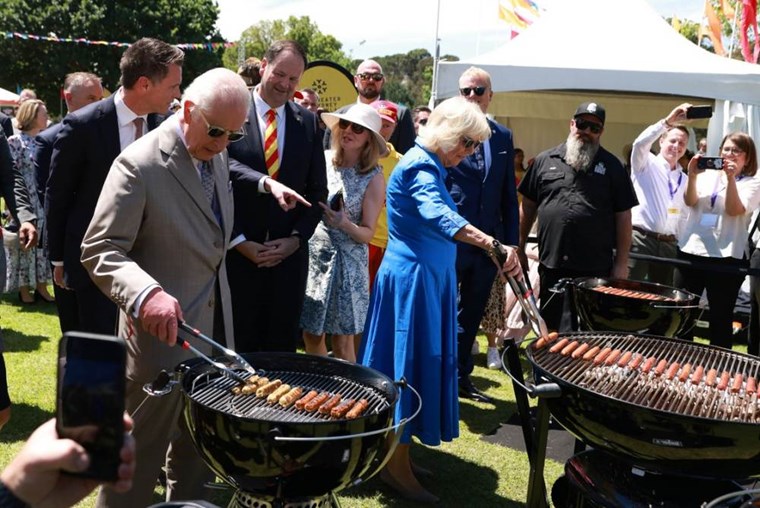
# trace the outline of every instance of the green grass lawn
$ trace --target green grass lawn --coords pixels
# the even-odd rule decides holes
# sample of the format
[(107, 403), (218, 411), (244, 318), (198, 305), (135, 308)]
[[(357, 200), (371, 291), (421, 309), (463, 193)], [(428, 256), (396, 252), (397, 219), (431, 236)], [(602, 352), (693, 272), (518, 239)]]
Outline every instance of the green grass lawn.
[[(439, 447), (414, 446), (412, 451), (416, 461), (435, 472), (435, 477), (422, 482), (441, 499), (441, 506), (453, 507), (470, 506), (491, 506), (514, 507), (523, 506), (526, 498), (529, 469), (528, 459), (525, 453), (485, 441), (483, 437), (493, 433), (516, 411), (512, 386), (505, 373), (485, 369), (485, 354), (476, 356), (476, 367), (473, 377), (474, 383), (495, 400), (495, 406), (467, 401), (461, 403), (460, 438)], [(4, 295), (0, 300), (0, 322), (5, 338), (5, 360), (8, 368), (10, 392), (13, 402), (13, 414), (10, 422), (0, 433), (0, 468), (4, 467), (20, 448), (33, 429), (53, 415), (55, 404), (55, 373), (58, 341), (60, 334), (54, 305), (40, 303), (30, 306), (19, 304), (16, 295)], [(339, 500), (344, 508), (370, 508), (386, 506), (413, 507), (414, 503), (401, 501), (377, 479), (372, 479), (364, 484), (339, 493)], [(545, 477), (549, 487), (562, 472), (562, 464), (547, 460)], [(231, 493), (223, 491), (214, 501), (225, 507)], [(94, 496), (90, 496), (77, 506), (90, 507), (94, 505)], [(162, 500), (162, 489), (156, 489), (156, 503)], [(485, 340), (481, 336), (480, 343), (484, 346)]]

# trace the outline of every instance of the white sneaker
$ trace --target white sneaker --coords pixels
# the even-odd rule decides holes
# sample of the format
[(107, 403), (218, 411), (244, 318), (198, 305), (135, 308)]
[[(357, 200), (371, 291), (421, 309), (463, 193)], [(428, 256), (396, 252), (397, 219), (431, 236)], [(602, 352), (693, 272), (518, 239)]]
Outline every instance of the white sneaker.
[(479, 354), (479, 344), (476, 338), (473, 342), (472, 348), (471, 349), (471, 353), (472, 355), (476, 355)]
[(495, 347), (487, 347), (487, 365), (489, 369), (494, 370), (500, 370), (502, 367), (502, 363), (500, 355), (498, 349)]

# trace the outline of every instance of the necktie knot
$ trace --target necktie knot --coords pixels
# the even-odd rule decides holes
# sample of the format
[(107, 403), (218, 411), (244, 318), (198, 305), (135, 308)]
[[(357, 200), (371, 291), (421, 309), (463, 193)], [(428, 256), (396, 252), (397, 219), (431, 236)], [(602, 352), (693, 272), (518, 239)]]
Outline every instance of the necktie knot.
[(143, 134), (143, 130), (144, 120), (142, 117), (136, 117), (132, 122), (134, 126), (135, 132), (135, 140), (139, 139)]

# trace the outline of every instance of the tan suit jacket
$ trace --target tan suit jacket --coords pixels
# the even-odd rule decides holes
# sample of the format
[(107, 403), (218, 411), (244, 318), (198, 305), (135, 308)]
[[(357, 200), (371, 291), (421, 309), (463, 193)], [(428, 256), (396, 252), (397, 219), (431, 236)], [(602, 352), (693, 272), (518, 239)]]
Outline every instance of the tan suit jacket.
[[(95, 282), (120, 308), (119, 334), (128, 340), (128, 378), (139, 383), (152, 381), (162, 369), (171, 369), (192, 355), (178, 346), (170, 348), (145, 331), (139, 319), (131, 317), (138, 297), (147, 287), (157, 284), (180, 302), (186, 322), (212, 336), (214, 325), (214, 306), (221, 304), (227, 345), (234, 348), (231, 304), (224, 260), (233, 227), (233, 204), (226, 150), (212, 159), (217, 199), (221, 210), (222, 226), (218, 223), (203, 190), (198, 172), (181, 138), (176, 116), (128, 147), (116, 158), (103, 187), (95, 212), (82, 244), (82, 262)], [(191, 343), (208, 354), (210, 349), (195, 339)], [(218, 280), (222, 302), (216, 301), (215, 285)], [(134, 322), (133, 337), (129, 336), (129, 319)]]

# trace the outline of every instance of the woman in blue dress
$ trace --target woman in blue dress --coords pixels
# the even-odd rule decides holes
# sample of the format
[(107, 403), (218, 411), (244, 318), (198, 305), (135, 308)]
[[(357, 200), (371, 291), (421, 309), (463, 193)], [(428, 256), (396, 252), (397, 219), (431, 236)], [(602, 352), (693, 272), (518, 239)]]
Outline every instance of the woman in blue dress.
[[(419, 502), (436, 502), (437, 498), (420, 484), (414, 474), (409, 452), (412, 435), (425, 444), (433, 446), (457, 437), (459, 420), (457, 370), (456, 275), (455, 271), (456, 241), (472, 244), (491, 252), (494, 239), (471, 225), (456, 212), (456, 207), (445, 187), (446, 168), (455, 166), (491, 135), (486, 119), (478, 107), (459, 97), (444, 101), (435, 108), (412, 148), (403, 157), (389, 179), (387, 189), (388, 246), (374, 285), (359, 358), (362, 364), (377, 369), (393, 379), (405, 378), (422, 395), (422, 411), (416, 418), (406, 424), (397, 447), (380, 478), (406, 498)], [(403, 390), (395, 412), (395, 422), (408, 417), (416, 410), (417, 402), (410, 392)], [(521, 273), (516, 252), (508, 247), (509, 254), (503, 270), (515, 276)]]

